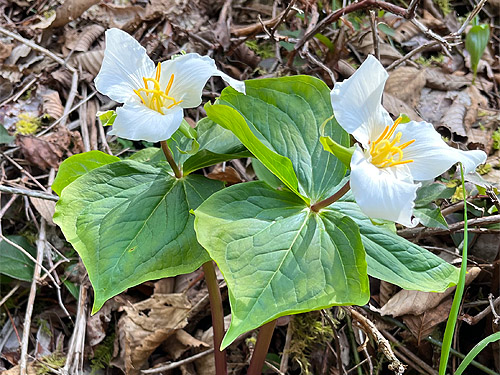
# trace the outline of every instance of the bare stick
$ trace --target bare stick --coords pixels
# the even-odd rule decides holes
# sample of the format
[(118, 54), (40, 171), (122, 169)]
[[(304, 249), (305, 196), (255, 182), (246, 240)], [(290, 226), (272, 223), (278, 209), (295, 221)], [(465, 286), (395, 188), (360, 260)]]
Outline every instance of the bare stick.
[(478, 14), (485, 4), (487, 0), (480, 0), (473, 10), (468, 16), (460, 28), (454, 33), (451, 35), (457, 36), (461, 35), (464, 31), (467, 26), (476, 15)]
[(309, 50), (307, 50), (304, 55), (307, 58), (315, 64), (319, 66), (328, 73), (333, 83), (336, 83), (336, 80), (333, 72), (324, 64), (312, 54), (311, 54)]
[(271, 28), (270, 33), (272, 39), (276, 30), (279, 26), (286, 18), (289, 12), (295, 4), (296, 0), (291, 0), (288, 5), (286, 9), (281, 14), (280, 18), (279, 18), (277, 23)]
[(190, 363), (207, 355), (213, 353), (214, 349), (212, 348), (197, 354), (185, 359), (165, 365), (160, 367), (144, 370), (140, 371), (144, 374), (153, 374), (170, 370), (174, 369), (181, 366), (182, 365)]
[(434, 40), (429, 42), (428, 42), (414, 49), (407, 54), (401, 58), (395, 61), (386, 68), (387, 72), (393, 69), (409, 59), (418, 53), (419, 53), (438, 44), (438, 42)]
[(86, 324), (87, 286), (80, 285), (79, 298), (74, 330), (69, 343), (66, 361), (64, 368), (65, 374), (75, 374), (80, 373), (79, 371), (83, 366), (83, 359), (85, 338)]
[(354, 319), (359, 322), (366, 332), (366, 333), (371, 335), (377, 343), (379, 348), (390, 362), (389, 369), (393, 371), (398, 375), (402, 374), (405, 370), (405, 366), (399, 361), (392, 350), (390, 344), (384, 336), (380, 333), (376, 327), (373, 322), (372, 322), (360, 313), (351, 307), (345, 307), (344, 309), (351, 314)]
[(4, 185), (0, 185), (0, 191), (12, 194), (17, 194), (31, 197), (54, 201), (58, 201), (58, 197), (54, 195), (38, 191), (31, 190), (27, 189), (13, 187), (9, 187)]
[(374, 50), (374, 54), (378, 61), (380, 59), (379, 38), (378, 34), (377, 25), (377, 18), (376, 14), (374, 10), (370, 10), (369, 13), (370, 13), (371, 23), (371, 28), (373, 43)]
[(292, 338), (293, 330), (293, 325), (294, 315), (291, 315), (290, 318), (287, 329), (286, 337), (284, 346), (283, 351), (283, 355), (281, 359), (280, 366), (280, 371), (285, 374), (288, 372), (288, 363)]
[[(432, 228), (421, 227), (411, 228), (402, 229), (397, 232), (400, 236), (407, 238), (414, 237), (418, 235), (435, 235), (440, 234), (453, 233), (464, 229), (464, 221), (452, 224), (450, 224), (448, 229)], [(477, 218), (468, 220), (469, 227), (475, 226), (495, 224), (500, 223), (500, 214), (490, 216)]]
[(32, 313), (37, 289), (37, 281), (40, 276), (41, 270), (41, 264), (43, 260), (45, 247), (46, 225), (45, 220), (41, 217), (39, 237), (37, 243), (37, 257), (34, 269), (34, 273), (27, 305), (23, 328), (23, 335), (21, 345), (21, 354), (19, 368), (20, 366), (20, 375), (27, 375), (27, 364), (30, 330)]
[(490, 305), (491, 311), (494, 317), (494, 324), (496, 324), (498, 325), (500, 321), (500, 317), (496, 311), (495, 308), (495, 303), (500, 297), (496, 299), (494, 303), (493, 298), (493, 294), (490, 293), (488, 296), (489, 303)]
[(21, 286), (18, 284), (13, 288), (12, 288), (6, 296), (4, 296), (0, 302), (0, 306), (2, 306), (17, 290)]

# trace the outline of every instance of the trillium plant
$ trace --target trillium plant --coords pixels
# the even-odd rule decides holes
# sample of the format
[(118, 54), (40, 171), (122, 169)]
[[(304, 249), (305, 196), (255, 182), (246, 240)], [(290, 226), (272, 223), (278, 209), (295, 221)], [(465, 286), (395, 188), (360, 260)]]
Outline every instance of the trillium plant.
[[(376, 58), (369, 56), (353, 76), (331, 89), (320, 80), (309, 75), (242, 81), (238, 81), (219, 71), (211, 58), (191, 53), (176, 56), (155, 66), (137, 41), (121, 30), (107, 30), (104, 62), (95, 82), (97, 90), (124, 105), (102, 117), (112, 128), (111, 133), (126, 139), (160, 142), (160, 148), (150, 147), (124, 159), (94, 151), (69, 157), (61, 165), (52, 189), (60, 196), (54, 219), (82, 259), (94, 289), (93, 314), (110, 298), (142, 282), (191, 272), (203, 265), (211, 303), (217, 374), (226, 374), (224, 349), (242, 334), (262, 326), (258, 341), (268, 342), (277, 317), (340, 305), (365, 305), (370, 298), (368, 274), (406, 289), (440, 292), (457, 283), (459, 270), (428, 251), (396, 235), (393, 222), (412, 227), (419, 222), (431, 226), (447, 226), (433, 201), (442, 191), (440, 184), (427, 183), (460, 161), (468, 173), (487, 159), (483, 151), (462, 151), (449, 147), (429, 123), (409, 121), (406, 115), (393, 119), (380, 103), (387, 74)], [(199, 170), (225, 161), (251, 157), (259, 180), (226, 187), (222, 182), (206, 178)], [(219, 76), (229, 84), (214, 103), (205, 104), (206, 116), (192, 129), (183, 119), (183, 109), (200, 106), (203, 87), (211, 76)], [(214, 268), (215, 261), (227, 284), (232, 322), (224, 333), (222, 304)], [(260, 373), (266, 350), (256, 349), (248, 373)]]

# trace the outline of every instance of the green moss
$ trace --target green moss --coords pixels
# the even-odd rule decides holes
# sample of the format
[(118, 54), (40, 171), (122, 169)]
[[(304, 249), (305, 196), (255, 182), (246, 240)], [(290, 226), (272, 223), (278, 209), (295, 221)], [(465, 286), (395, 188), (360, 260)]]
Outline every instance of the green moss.
[(36, 365), (35, 364), (36, 375), (44, 375), (48, 374), (59, 373), (56, 371), (64, 367), (66, 361), (66, 357), (61, 352), (57, 351), (47, 356), (41, 357)]
[(445, 16), (451, 13), (451, 9), (449, 0), (435, 0), (435, 4), (437, 4)]
[(15, 125), (16, 129), (16, 134), (27, 135), (35, 134), (41, 124), (40, 119), (25, 112), (18, 115), (18, 120)]
[(477, 172), (481, 175), (484, 175), (490, 172), (492, 169), (493, 168), (491, 164), (489, 163), (485, 163), (485, 164), (480, 166), (477, 168)]
[(500, 148), (500, 129), (497, 129), (493, 134), (492, 136), (493, 140), (493, 146), (492, 146), (495, 150), (499, 150)]
[(423, 66), (430, 66), (435, 64), (439, 65), (443, 63), (444, 61), (444, 56), (445, 55), (441, 54), (437, 56), (433, 55), (428, 58), (423, 57), (425, 56), (421, 56), (415, 61), (419, 64)]
[(275, 54), (273, 45), (269, 42), (263, 42), (259, 43), (255, 40), (248, 40), (244, 43), (259, 56), (263, 59), (275, 57)]
[(104, 369), (109, 367), (112, 357), (114, 345), (115, 335), (114, 333), (107, 336), (100, 344), (95, 347), (94, 351), (94, 355), (91, 359), (91, 365), (92, 373), (96, 372), (99, 369)]
[(291, 323), (293, 333), (291, 346), (289, 350), (290, 358), (296, 361), (304, 374), (311, 374), (311, 368), (309, 361), (309, 357), (313, 350), (318, 346), (324, 346), (333, 339), (333, 332), (332, 328), (328, 323), (323, 321), (320, 312), (316, 311), (313, 312), (296, 315)]

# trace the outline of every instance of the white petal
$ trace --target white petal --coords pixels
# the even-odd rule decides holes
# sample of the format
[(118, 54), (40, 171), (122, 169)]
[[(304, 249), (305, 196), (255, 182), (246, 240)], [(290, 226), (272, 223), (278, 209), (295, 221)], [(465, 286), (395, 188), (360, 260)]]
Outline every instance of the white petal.
[(458, 150), (449, 146), (444, 142), (439, 134), (434, 128), (432, 124), (425, 122), (416, 122), (412, 121), (407, 123), (398, 125), (397, 131), (402, 133), (401, 143), (415, 139), (415, 142), (403, 150), (404, 160), (413, 160), (413, 162), (406, 164), (409, 168), (414, 180), (420, 181), (433, 179), (446, 171), (457, 162), (461, 162), (464, 166), (464, 172), (467, 173), (474, 171), (479, 164), (485, 163), (487, 156), (484, 152), (479, 150), (467, 151)]
[(390, 220), (399, 223), (408, 227), (412, 227), (418, 224), (418, 219), (411, 219), (414, 206), (414, 201), (416, 197), (416, 191), (420, 184), (414, 184), (408, 171), (403, 164), (398, 168), (388, 168), (380, 169), (368, 162), (363, 153), (358, 146), (351, 160), (351, 165), (350, 186), (357, 203), (365, 214), (371, 218)]
[(174, 80), (169, 95), (178, 101), (183, 100), (180, 106), (184, 108), (191, 108), (196, 107), (201, 104), (202, 91), (210, 76), (219, 76), (238, 91), (245, 93), (245, 83), (232, 78), (226, 74), (218, 70), (213, 59), (207, 56), (201, 56), (195, 53), (190, 53), (162, 63), (162, 72), (160, 82), (161, 88), (166, 87), (171, 75), (174, 74)]
[(349, 78), (341, 83), (336, 83), (331, 93), (331, 101), (335, 117), (339, 124), (349, 133), (353, 134), (354, 137), (366, 147), (369, 139), (375, 138), (384, 130), (385, 126), (393, 124), (393, 122), (389, 114), (382, 106), (381, 101), (385, 83), (388, 77), (387, 73), (383, 67), (377, 59), (370, 54), (357, 71)]
[(140, 45), (134, 38), (125, 32), (115, 28), (106, 31), (106, 48), (104, 53), (104, 57), (100, 71), (95, 80), (95, 84), (98, 91), (106, 95), (117, 102), (124, 103), (131, 96), (135, 96), (133, 90), (144, 86), (142, 77), (153, 77), (155, 68), (153, 61), (147, 56), (145, 48)]
[(179, 107), (175, 108), (163, 115), (141, 104), (130, 102), (121, 107), (117, 108), (117, 116), (113, 124), (113, 130), (109, 133), (126, 139), (135, 140), (145, 140), (151, 142), (156, 142), (168, 139), (179, 127), (183, 118), (183, 110)]

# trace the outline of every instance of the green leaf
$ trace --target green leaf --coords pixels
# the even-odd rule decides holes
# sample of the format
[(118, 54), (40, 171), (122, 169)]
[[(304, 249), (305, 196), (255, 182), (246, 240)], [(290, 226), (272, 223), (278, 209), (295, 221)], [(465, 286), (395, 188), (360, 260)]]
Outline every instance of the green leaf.
[(279, 179), (271, 172), (256, 158), (252, 158), (252, 166), (255, 173), (259, 180), (266, 182), (267, 184), (276, 189), (283, 186), (283, 182)]
[(74, 155), (66, 159), (60, 166), (56, 177), (51, 187), (54, 192), (60, 196), (64, 188), (78, 178), (92, 170), (108, 164), (116, 162), (120, 160), (118, 157), (107, 154), (100, 151), (90, 151), (80, 154)]
[(54, 220), (61, 228), (67, 240), (71, 243), (82, 258), (95, 292), (93, 313), (100, 309), (105, 301), (126, 289), (146, 281), (191, 272), (209, 259), (208, 255), (197, 242), (193, 226), (194, 217), (188, 211), (197, 208), (200, 203), (215, 191), (221, 189), (224, 184), (195, 175), (176, 180), (164, 169), (128, 160), (113, 163), (91, 171), (69, 185), (64, 189), (56, 206)]
[(352, 156), (355, 150), (355, 147), (350, 147), (350, 148), (340, 145), (336, 142), (330, 137), (321, 136), (320, 141), (324, 149), (329, 152), (336, 156), (345, 166), (349, 168)]
[(417, 191), (417, 194), (415, 202), (415, 207), (424, 207), (437, 199), (444, 199), (449, 198), (454, 194), (455, 189), (449, 188), (445, 185), (438, 183), (432, 183), (421, 186)]
[[(314, 203), (328, 197), (337, 191), (346, 172), (346, 167), (332, 154), (324, 150), (320, 142), (320, 125), (333, 115), (329, 89), (324, 82), (309, 76), (286, 77), (246, 81), (246, 96), (229, 87), (223, 90), (218, 103), (231, 106), (238, 111), (246, 122), (246, 128), (241, 123), (242, 118), (227, 111), (222, 125), (232, 130), (241, 141), (249, 129), (260, 142), (259, 150), (264, 145), (276, 153), (290, 160), (298, 182), (297, 189), (291, 171), (279, 171), (288, 176), (281, 176), (275, 171), (277, 167), (273, 158), (264, 159), (255, 153), (246, 143), (242, 142), (265, 166), (279, 177), (292, 191), (297, 190), (301, 195), (309, 198)], [(350, 147), (350, 137), (334, 119), (327, 122), (324, 135), (329, 136), (342, 146)], [(290, 167), (287, 162), (281, 161), (286, 168)], [(218, 118), (212, 120), (219, 122)]]
[(10, 135), (3, 125), (0, 124), (0, 144), (7, 144), (11, 142), (15, 139), (15, 137)]
[(97, 112), (96, 115), (100, 120), (103, 126), (109, 126), (113, 125), (117, 115), (115, 110), (109, 110), (104, 112), (100, 111)]
[(235, 133), (243, 144), (270, 170), (291, 190), (298, 195), (300, 195), (297, 189), (298, 182), (291, 161), (289, 159), (278, 154), (267, 147), (254, 135), (239, 112), (229, 106), (217, 104), (212, 106), (207, 102), (205, 109), (209, 118), (226, 127)]
[(290, 192), (274, 190), (264, 182), (257, 181), (232, 186), (211, 196), (195, 211), (195, 226), (198, 239), (217, 263), (227, 282), (232, 314), (231, 325), (221, 345), (225, 348), (240, 335), (280, 316), (324, 308), (334, 305), (349, 304), (365, 304), (369, 298), (369, 290), (364, 251), (358, 229), (352, 220), (338, 212), (332, 211), (319, 214), (313, 213), (298, 196)]
[(416, 218), (420, 219), (420, 221), (424, 226), (429, 227), (435, 228), (448, 229), (448, 225), (446, 221), (442, 215), (440, 210), (438, 206), (433, 203), (430, 203), (426, 206), (424, 206), (415, 208), (413, 213)]
[(442, 292), (451, 286), (456, 284), (458, 280), (459, 269), (441, 259), (427, 250), (412, 243), (383, 227), (373, 225), (369, 218), (362, 213), (356, 203), (347, 201), (353, 197), (349, 194), (344, 199), (333, 204), (330, 209), (336, 209), (352, 218), (359, 227), (363, 244), (365, 248), (369, 275), (394, 284), (409, 290), (417, 290), (431, 292)]
[(250, 156), (250, 154), (236, 137), (231, 132), (208, 119), (204, 118), (198, 122), (196, 129), (198, 150), (194, 154), (181, 151), (188, 149), (191, 139), (187, 137), (182, 132), (177, 131), (168, 142), (174, 155), (175, 160), (183, 165), (183, 174), (187, 175), (199, 169), (225, 161)]
[(472, 26), (468, 33), (466, 37), (465, 46), (471, 57), (471, 65), (473, 72), (475, 78), (476, 77), (478, 64), (485, 50), (489, 40), (490, 34), (489, 24), (482, 24), (478, 25)]
[(148, 164), (155, 166), (162, 162), (167, 162), (163, 152), (160, 148), (154, 147), (148, 147), (137, 152), (128, 157), (128, 160), (132, 160), (143, 163)]
[(467, 367), (482, 350), (489, 344), (500, 340), (500, 332), (495, 332), (485, 338), (475, 345), (471, 351), (467, 354), (460, 364), (455, 373), (455, 375), (461, 375)]
[[(28, 281), (32, 281), (34, 270), (34, 262), (16, 247), (8, 243), (4, 240), (0, 240), (0, 274), (6, 275), (19, 280)], [(36, 258), (36, 250), (28, 241), (25, 237), (19, 236), (6, 236), (6, 238), (20, 246), (35, 258)]]

